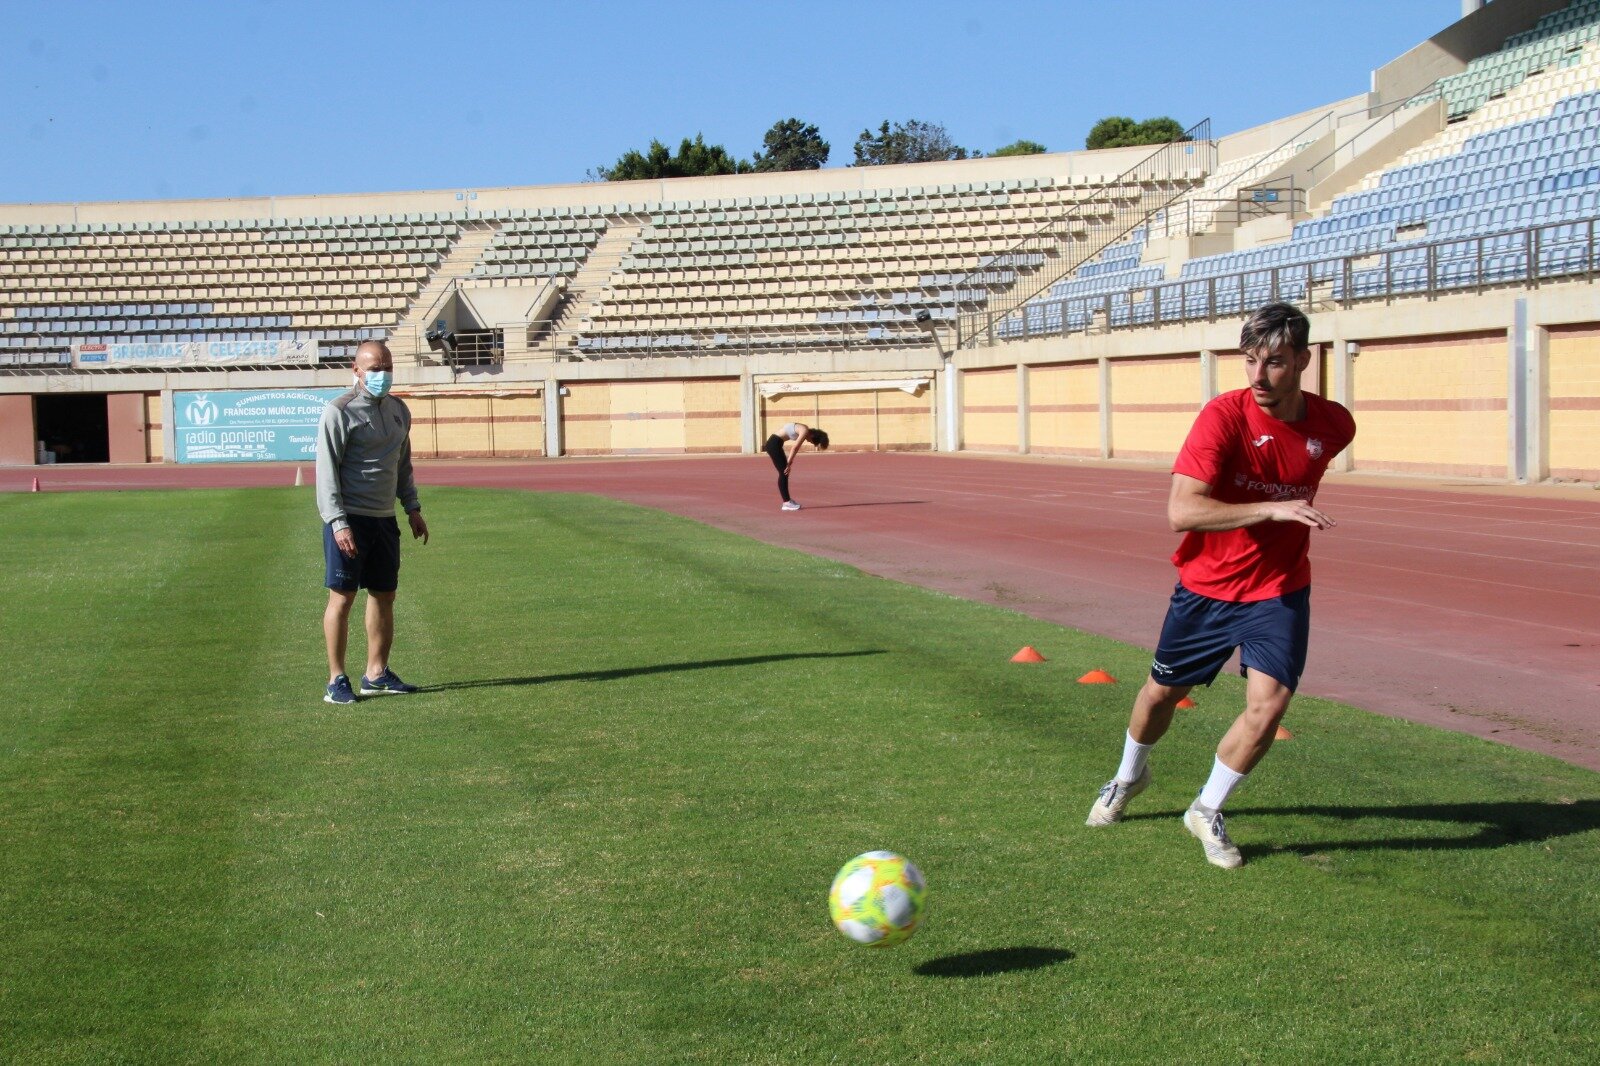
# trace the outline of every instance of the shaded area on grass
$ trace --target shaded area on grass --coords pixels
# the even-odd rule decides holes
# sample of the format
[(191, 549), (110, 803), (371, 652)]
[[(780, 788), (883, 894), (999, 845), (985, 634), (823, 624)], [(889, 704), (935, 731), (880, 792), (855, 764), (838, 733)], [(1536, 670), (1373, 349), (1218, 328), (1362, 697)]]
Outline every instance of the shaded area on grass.
[(1033, 946), (990, 949), (946, 956), (924, 962), (916, 967), (914, 972), (922, 976), (957, 978), (979, 977), (1042, 968), (1074, 959), (1074, 953), (1064, 949)]
[(890, 500), (886, 501), (869, 501), (850, 503), (806, 505), (803, 510), (838, 509), (860, 507), (895, 506), (928, 504), (928, 500)]
[[(1319, 805), (1228, 809), (1227, 818), (1312, 817), (1354, 822), (1369, 818), (1423, 822), (1437, 822), (1480, 827), (1475, 835), (1374, 837), (1242, 845), (1240, 850), (1247, 858), (1288, 851), (1304, 855), (1336, 850), (1384, 850), (1415, 851), (1492, 848), (1552, 839), (1600, 829), (1600, 800), (1589, 799), (1570, 802), (1501, 802), (1375, 806), (1345, 806)], [(1182, 817), (1182, 810), (1127, 815), (1126, 821)]]
[(424, 691), (441, 691), (487, 687), (518, 686), (568, 681), (605, 681), (645, 675), (693, 670), (755, 665), (802, 659), (824, 659), (880, 655), (886, 653), (882, 648), (856, 651), (838, 652), (783, 653), (681, 662), (568, 673), (454, 681), (425, 686)]

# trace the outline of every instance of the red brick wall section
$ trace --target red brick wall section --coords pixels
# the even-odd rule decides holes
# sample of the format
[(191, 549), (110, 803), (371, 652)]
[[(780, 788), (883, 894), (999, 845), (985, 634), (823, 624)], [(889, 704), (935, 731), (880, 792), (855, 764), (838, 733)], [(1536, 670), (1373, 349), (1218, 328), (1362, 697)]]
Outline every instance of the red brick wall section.
[(35, 427), (33, 401), (32, 395), (0, 395), (0, 465), (32, 465), (36, 458)]

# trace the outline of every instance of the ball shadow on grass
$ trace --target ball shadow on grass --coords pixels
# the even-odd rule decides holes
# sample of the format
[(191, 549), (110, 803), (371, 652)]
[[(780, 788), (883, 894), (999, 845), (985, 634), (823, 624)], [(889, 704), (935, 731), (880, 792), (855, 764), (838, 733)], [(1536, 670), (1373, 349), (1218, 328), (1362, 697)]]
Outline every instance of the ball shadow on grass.
[(978, 951), (946, 956), (927, 961), (917, 966), (914, 972), (921, 976), (966, 978), (988, 976), (1017, 971), (1037, 969), (1074, 959), (1074, 953), (1063, 949), (1032, 946), (1022, 946)]

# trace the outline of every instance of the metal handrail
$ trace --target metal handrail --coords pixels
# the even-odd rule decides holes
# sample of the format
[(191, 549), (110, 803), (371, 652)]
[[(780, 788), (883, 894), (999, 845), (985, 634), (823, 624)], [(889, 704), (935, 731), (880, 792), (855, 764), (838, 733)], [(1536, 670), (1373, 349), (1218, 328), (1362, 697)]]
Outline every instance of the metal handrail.
[[(1219, 319), (1226, 312), (1243, 314), (1251, 304), (1282, 300), (1305, 303), (1308, 309), (1331, 306), (1349, 309), (1354, 303), (1421, 295), (1430, 298), (1512, 284), (1538, 285), (1542, 280), (1600, 277), (1599, 216), (1419, 244), (1197, 278), (1181, 279), (1102, 294), (1034, 303), (1039, 315), (1023, 317), (1021, 330), (1003, 336), (1004, 342)], [(1582, 238), (1554, 239), (1553, 231), (1585, 227)], [(1058, 327), (1034, 329), (1030, 321), (1035, 317), (1060, 320)], [(1544, 263), (1559, 251), (1561, 262)], [(1440, 254), (1454, 247), (1458, 254)]]
[[(1251, 298), (1300, 300), (1311, 309), (1420, 296), (1430, 299), (1511, 284), (1538, 285), (1545, 280), (1600, 279), (1600, 215), (1504, 231), (1198, 278), (1182, 279), (1092, 296), (1063, 298), (1031, 305), (1043, 319), (1053, 307), (1062, 322), (1055, 328), (1034, 329), (1031, 315), (1023, 316), (1018, 332), (998, 335), (1001, 342), (1201, 321), (1215, 321), (1234, 311), (1242, 314)], [(503, 348), (507, 331), (520, 330), (530, 337), (549, 322), (497, 324), (489, 329), (501, 333), (503, 358), (510, 362), (697, 354), (747, 355), (756, 349), (811, 350), (907, 350), (928, 348), (928, 336), (909, 315), (904, 321), (832, 325), (822, 332), (797, 326), (689, 327), (623, 334), (641, 344), (613, 349), (584, 348), (577, 339), (608, 336), (591, 332), (550, 329), (524, 347)], [(0, 377), (151, 374), (149, 369), (22, 365), (0, 364)], [(435, 358), (416, 327), (394, 331), (389, 342), (396, 358), (446, 362)], [(317, 365), (201, 366), (161, 370), (166, 373), (283, 369), (302, 371), (349, 367), (349, 358), (324, 358)], [(1147, 293), (1148, 312), (1136, 309), (1136, 297)], [(870, 329), (879, 329), (877, 338), (849, 337)], [(1573, 231), (1570, 237), (1557, 240), (1559, 230)]]
[[(1184, 198), (1181, 203), (1192, 232), (1193, 226), (1193, 203), (1225, 199), (1217, 195), (1255, 175), (1277, 153), (1303, 140), (1319, 126), (1329, 124), (1330, 131), (1337, 129), (1337, 123), (1356, 111), (1337, 113), (1332, 108), (1319, 115), (1309, 123), (1265, 152), (1256, 157), (1255, 161), (1214, 190), (1207, 190), (1211, 195), (1199, 201), (1191, 197)], [(1173, 229), (1169, 220), (1163, 219), (1165, 235), (1170, 235)], [(1245, 186), (1243, 191), (1252, 187)]]
[[(1110, 221), (1100, 225), (1111, 229), (1112, 235), (1100, 241), (1086, 254), (1068, 257), (1067, 264), (1023, 296), (1015, 287), (997, 297), (991, 296), (983, 311), (957, 315), (957, 347), (972, 347), (980, 335), (993, 336), (996, 325), (1077, 268), (1132, 232), (1149, 216), (1183, 194), (1177, 193), (1152, 208), (1138, 211), (1136, 217), (1129, 217), (1133, 212), (1117, 205), (1117, 196), (1112, 191)], [(988, 258), (981, 266), (963, 276), (955, 285), (956, 292), (969, 291), (983, 275), (1008, 266), (1031, 265), (1035, 258), (1041, 263), (1058, 252), (1061, 245), (1074, 239), (1081, 223), (1093, 227), (1086, 212), (1078, 212), (1050, 222), (1003, 253)], [(1171, 179), (1177, 168), (1166, 162), (1183, 145), (1187, 156), (1198, 145), (1206, 145), (1214, 158), (1216, 147), (1210, 136), (1210, 119), (1204, 119), (1173, 140), (1166, 143), (1103, 186), (1115, 190), (1130, 184)], [(1101, 197), (1093, 197), (1088, 204), (1102, 202)]]
[[(1188, 198), (1160, 213), (1162, 218), (1150, 220), (1150, 235), (1168, 237), (1174, 234), (1189, 236), (1201, 232), (1193, 221), (1197, 205), (1212, 205), (1211, 222), (1231, 222), (1236, 226), (1259, 218), (1286, 213), (1292, 219), (1307, 211), (1307, 191), (1299, 187), (1291, 175), (1285, 187), (1264, 183), (1239, 189), (1232, 198)], [(1270, 199), (1252, 195), (1258, 192), (1273, 193)]]
[[(1325, 164), (1358, 143), (1381, 122), (1387, 120), (1413, 104), (1426, 94), (1436, 90), (1442, 78), (1435, 80), (1402, 100), (1372, 105), (1367, 109), (1372, 116), (1368, 124), (1340, 144), (1336, 143), (1328, 153), (1307, 168), (1308, 188), (1314, 187), (1321, 179), (1317, 176), (1320, 169)], [(1351, 159), (1356, 156), (1352, 150)], [(1338, 169), (1336, 164), (1330, 170)]]

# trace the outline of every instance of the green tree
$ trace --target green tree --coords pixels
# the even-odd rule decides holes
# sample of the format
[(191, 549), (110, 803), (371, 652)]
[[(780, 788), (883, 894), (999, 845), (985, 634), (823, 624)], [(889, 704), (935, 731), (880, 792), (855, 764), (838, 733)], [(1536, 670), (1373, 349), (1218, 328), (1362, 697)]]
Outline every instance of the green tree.
[(1170, 117), (1163, 116), (1149, 119), (1140, 124), (1140, 143), (1155, 144), (1190, 139), (1185, 137), (1185, 129), (1178, 121)]
[(864, 129), (855, 142), (855, 166), (870, 166), (977, 158), (983, 153), (956, 146), (943, 126), (913, 119), (903, 123), (883, 122), (876, 134)]
[(673, 155), (661, 141), (653, 140), (645, 153), (631, 150), (623, 154), (612, 167), (596, 167), (595, 174), (601, 181), (617, 181), (743, 173), (751, 172), (751, 164), (731, 157), (722, 145), (706, 145), (702, 135), (697, 133), (693, 140), (683, 139), (677, 153)]
[(802, 123), (798, 118), (789, 118), (775, 123), (764, 136), (765, 153), (755, 152), (752, 162), (752, 169), (757, 172), (793, 171), (819, 169), (825, 165), (830, 153), (830, 144), (821, 138), (818, 126)]
[(1184, 138), (1184, 128), (1174, 119), (1164, 116), (1137, 122), (1126, 116), (1108, 116), (1098, 121), (1092, 128), (1086, 139), (1086, 148), (1093, 149), (1164, 143)]
[(990, 155), (994, 157), (1020, 156), (1046, 153), (1048, 149), (1042, 144), (1029, 140), (1021, 139), (997, 149)]

